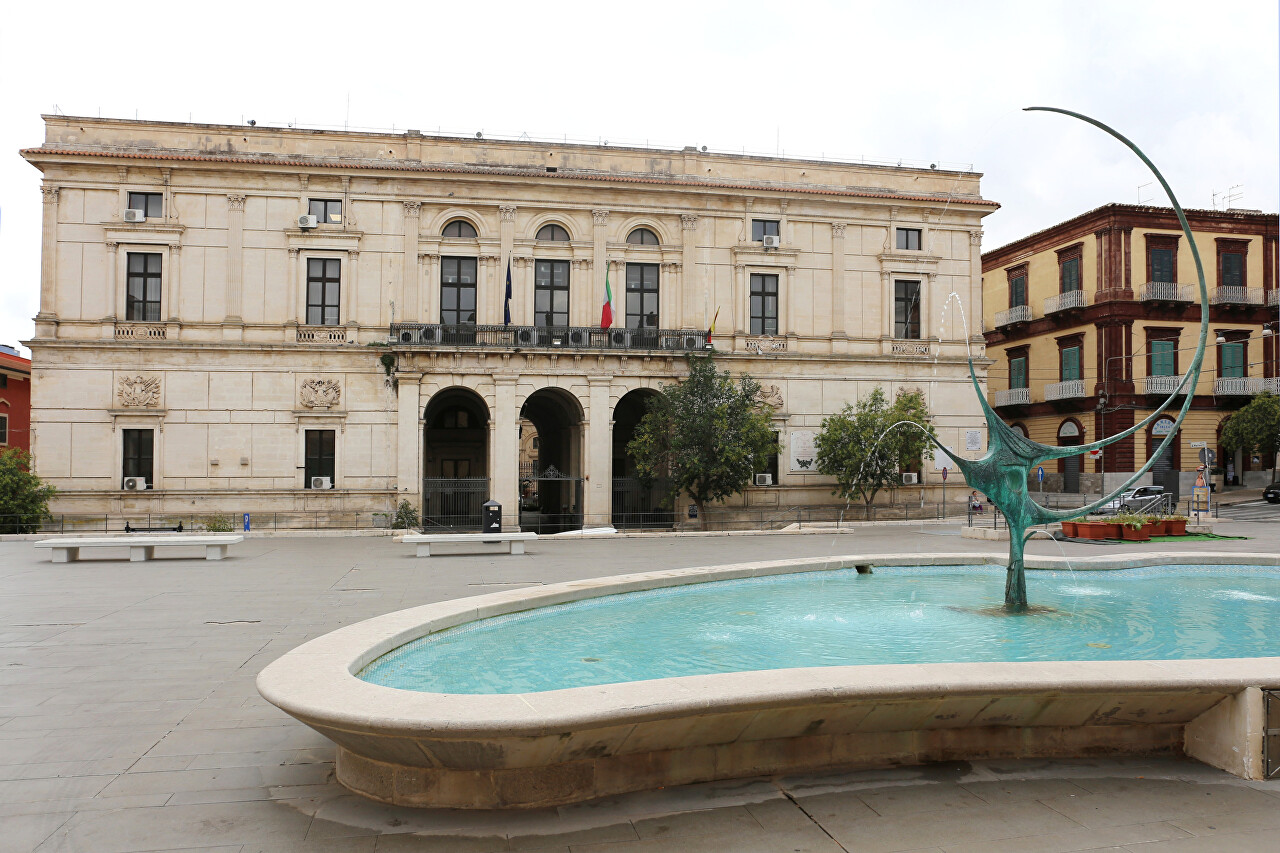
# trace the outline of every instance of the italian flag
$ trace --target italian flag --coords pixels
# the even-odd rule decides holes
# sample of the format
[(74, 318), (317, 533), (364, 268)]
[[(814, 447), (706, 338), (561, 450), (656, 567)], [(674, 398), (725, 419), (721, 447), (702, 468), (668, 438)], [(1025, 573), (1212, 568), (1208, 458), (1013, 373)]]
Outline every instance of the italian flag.
[(605, 298), (602, 308), (601, 321), (601, 328), (606, 329), (611, 327), (613, 322), (612, 299), (611, 288), (609, 282), (609, 263), (606, 261)]

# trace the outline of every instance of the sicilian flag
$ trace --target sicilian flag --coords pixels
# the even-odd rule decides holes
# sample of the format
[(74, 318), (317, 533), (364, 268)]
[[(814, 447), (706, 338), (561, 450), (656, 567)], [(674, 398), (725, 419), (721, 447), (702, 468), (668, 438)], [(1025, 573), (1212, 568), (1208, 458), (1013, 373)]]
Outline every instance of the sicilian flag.
[(601, 329), (611, 328), (613, 320), (611, 288), (609, 282), (609, 263), (606, 261), (605, 298), (602, 308), (601, 321)]
[(506, 277), (504, 313), (504, 326), (509, 326), (511, 322), (511, 315), (512, 283), (511, 260), (509, 255)]
[(718, 318), (719, 308), (718, 306), (708, 330), (707, 337), (708, 335), (708, 342), (710, 342), (711, 337), (713, 334), (716, 321)]

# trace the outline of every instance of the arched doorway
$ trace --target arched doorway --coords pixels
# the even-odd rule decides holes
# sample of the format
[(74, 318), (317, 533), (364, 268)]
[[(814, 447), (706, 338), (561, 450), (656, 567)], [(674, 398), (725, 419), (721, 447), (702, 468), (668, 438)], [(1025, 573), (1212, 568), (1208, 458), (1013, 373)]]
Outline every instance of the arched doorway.
[[(1081, 456), (1077, 455), (1059, 460), (1060, 472), (1063, 476), (1063, 491), (1070, 493), (1080, 493)], [(1059, 446), (1080, 446), (1083, 442), (1083, 430), (1079, 422), (1073, 418), (1068, 418), (1061, 423), (1058, 429), (1057, 436)]]
[(612, 494), (611, 511), (612, 523), (615, 528), (670, 528), (674, 522), (673, 509), (662, 506), (669, 493), (669, 479), (656, 479), (647, 482), (638, 477), (634, 459), (627, 451), (627, 445), (632, 441), (636, 428), (648, 409), (649, 402), (661, 396), (659, 392), (649, 389), (636, 389), (624, 395), (615, 406), (613, 417), (612, 450)]
[(487, 406), (475, 392), (464, 388), (449, 388), (434, 394), (424, 413), (423, 522), (424, 529), (451, 528), (479, 530), (482, 524), (482, 505), (489, 497), (488, 459), (489, 419)]
[[(1153, 484), (1163, 486), (1166, 494), (1170, 494), (1175, 504), (1180, 498), (1180, 446), (1181, 440), (1180, 435), (1171, 442), (1169, 447), (1156, 459), (1151, 469)], [(1162, 417), (1149, 427), (1147, 433), (1147, 453), (1149, 458), (1154, 455), (1157, 448), (1176, 427), (1176, 420), (1171, 417)]]
[(529, 396), (522, 407), (520, 414), (521, 470), (520, 487), (520, 525), (522, 530), (540, 533), (550, 533), (582, 528), (583, 519), (582, 442), (583, 412), (575, 397), (561, 389), (544, 388)]

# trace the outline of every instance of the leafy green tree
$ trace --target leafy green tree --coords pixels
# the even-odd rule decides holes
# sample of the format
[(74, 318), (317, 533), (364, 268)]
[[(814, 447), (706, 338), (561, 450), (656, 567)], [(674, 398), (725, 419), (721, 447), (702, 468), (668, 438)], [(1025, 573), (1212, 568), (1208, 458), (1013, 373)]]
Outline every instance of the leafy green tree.
[(41, 522), (49, 517), (48, 502), (55, 494), (55, 488), (45, 483), (30, 470), (30, 455), (22, 448), (10, 448), (0, 452), (0, 533), (36, 533)]
[(757, 460), (773, 452), (774, 438), (770, 425), (771, 409), (757, 401), (760, 384), (747, 375), (736, 379), (727, 372), (717, 372), (711, 356), (690, 355), (690, 374), (682, 383), (662, 387), (663, 394), (652, 397), (627, 449), (635, 460), (638, 476), (647, 481), (666, 476), (671, 478), (671, 500), (683, 492), (690, 494), (702, 520), (706, 503), (721, 500), (746, 488), (757, 468)]
[(1280, 448), (1280, 396), (1267, 392), (1258, 395), (1247, 405), (1230, 415), (1223, 426), (1221, 443), (1229, 453), (1239, 449), (1248, 454), (1257, 453), (1270, 463), (1272, 470), (1272, 481), (1276, 479), (1276, 455)]
[[(817, 467), (820, 472), (836, 478), (834, 493), (847, 499), (859, 498), (870, 506), (879, 492), (898, 483), (901, 470), (920, 460), (929, 443), (925, 435), (934, 436), (930, 414), (921, 391), (900, 390), (893, 403), (889, 403), (883, 389), (878, 386), (855, 404), (848, 404), (839, 412), (824, 419), (821, 432), (816, 438)], [(905, 421), (917, 426), (901, 425), (891, 430), (891, 425)]]

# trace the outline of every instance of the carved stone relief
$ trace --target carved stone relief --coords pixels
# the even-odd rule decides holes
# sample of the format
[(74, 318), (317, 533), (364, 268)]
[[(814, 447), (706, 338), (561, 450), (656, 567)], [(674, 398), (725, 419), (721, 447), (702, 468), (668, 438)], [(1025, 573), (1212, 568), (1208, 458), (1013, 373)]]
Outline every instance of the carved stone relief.
[(156, 377), (145, 377), (141, 375), (131, 377), (120, 377), (118, 383), (118, 398), (121, 408), (155, 408), (159, 405), (160, 391), (160, 379)]
[(341, 395), (340, 383), (334, 380), (312, 379), (303, 382), (300, 388), (300, 401), (302, 406), (312, 409), (329, 409), (339, 404)]
[(781, 410), (784, 405), (784, 399), (779, 386), (775, 384), (762, 387), (757, 395), (757, 400), (761, 403), (770, 407), (777, 411)]

